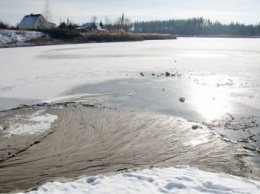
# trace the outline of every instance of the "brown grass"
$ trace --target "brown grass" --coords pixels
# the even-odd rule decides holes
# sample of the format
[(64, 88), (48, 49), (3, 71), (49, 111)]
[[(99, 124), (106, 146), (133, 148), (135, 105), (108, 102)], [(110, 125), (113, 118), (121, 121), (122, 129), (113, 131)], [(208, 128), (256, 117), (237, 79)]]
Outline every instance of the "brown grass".
[(96, 31), (94, 32), (82, 33), (66, 29), (52, 29), (50, 30), (44, 30), (43, 32), (47, 33), (50, 37), (54, 39), (59, 40), (66, 42), (76, 43), (95, 42), (113, 42), (132, 41), (153, 40), (176, 39), (176, 35), (160, 34), (139, 34), (123, 32), (118, 32), (114, 33), (106, 31), (102, 31), (100, 32)]
[(125, 33), (112, 33), (106, 32), (104, 33), (95, 33), (87, 34), (86, 36), (89, 41), (102, 42), (110, 42), (129, 41), (135, 41), (152, 40), (157, 40), (172, 39), (176, 39), (176, 36), (174, 35), (162, 34), (143, 34)]

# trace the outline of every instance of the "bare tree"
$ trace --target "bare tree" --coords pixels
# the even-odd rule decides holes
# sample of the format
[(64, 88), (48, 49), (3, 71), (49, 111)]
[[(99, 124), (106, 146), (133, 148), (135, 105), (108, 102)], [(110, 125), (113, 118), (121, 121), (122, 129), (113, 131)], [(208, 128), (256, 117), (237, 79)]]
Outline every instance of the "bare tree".
[(98, 17), (94, 15), (94, 16), (91, 17), (91, 22), (97, 23)]
[(126, 17), (125, 19), (124, 17), (124, 22), (123, 29), (128, 32), (129, 30), (130, 32), (133, 27), (133, 24), (131, 20), (130, 19)]
[(124, 26), (125, 21), (125, 17), (123, 13), (122, 16), (117, 18), (116, 17), (115, 24), (115, 25), (122, 26), (120, 27)]
[(130, 31), (133, 26), (132, 22), (129, 18), (125, 17), (124, 13), (122, 16), (123, 17), (118, 17), (115, 21), (114, 25), (121, 29), (126, 31), (126, 32)]
[(124, 26), (125, 22), (125, 17), (123, 12), (121, 20), (121, 26)]
[(51, 21), (52, 19), (52, 12), (50, 6), (49, 0), (45, 0), (44, 8), (43, 11), (43, 15), (47, 21)]
[(120, 17), (119, 17), (115, 19), (114, 24), (115, 25), (120, 27), (121, 25), (122, 18)]
[(110, 25), (112, 23), (108, 16), (106, 16), (105, 19), (105, 25)]

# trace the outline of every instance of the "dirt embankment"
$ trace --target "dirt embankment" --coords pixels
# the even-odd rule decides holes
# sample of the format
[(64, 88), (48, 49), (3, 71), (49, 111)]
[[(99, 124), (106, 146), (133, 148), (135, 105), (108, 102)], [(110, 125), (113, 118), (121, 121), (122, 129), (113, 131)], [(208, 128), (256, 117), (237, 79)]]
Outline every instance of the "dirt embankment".
[[(181, 119), (157, 114), (133, 112), (121, 110), (103, 108), (91, 107), (74, 103), (66, 104), (47, 105), (42, 107), (27, 107), (15, 110), (5, 112), (0, 118), (0, 125), (4, 128), (0, 132), (0, 193), (18, 190), (26, 190), (39, 185), (46, 181), (57, 179), (63, 177), (70, 178), (74, 178), (81, 175), (96, 175), (102, 173), (116, 172), (128, 169), (173, 166), (180, 164), (184, 164), (198, 167), (205, 170), (213, 171), (224, 172), (236, 175), (256, 177), (255, 172), (242, 160), (247, 154), (240, 146), (222, 140), (208, 131), (204, 126), (194, 127), (194, 124)], [(57, 115), (58, 117), (48, 130), (38, 134), (32, 135), (11, 135), (10, 138), (5, 137), (11, 125), (15, 125), (19, 122), (22, 122), (20, 115), (25, 116), (29, 116), (40, 110), (43, 114)]]

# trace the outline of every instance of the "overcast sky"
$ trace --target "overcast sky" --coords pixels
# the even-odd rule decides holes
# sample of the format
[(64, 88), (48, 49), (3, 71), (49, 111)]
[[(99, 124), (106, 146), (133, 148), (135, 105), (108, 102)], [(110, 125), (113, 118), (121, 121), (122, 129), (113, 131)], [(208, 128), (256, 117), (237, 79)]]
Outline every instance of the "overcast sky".
[[(133, 21), (142, 20), (150, 21), (148, 20), (177, 19), (185, 19), (193, 17), (202, 17), (210, 19), (214, 21), (217, 20), (224, 23), (228, 23), (232, 21), (248, 24), (256, 24), (260, 22), (260, 0), (49, 0), (51, 10), (53, 16), (52, 22), (59, 24), (60, 21), (66, 21), (68, 17), (72, 21), (78, 24), (81, 24), (85, 22), (89, 22), (90, 18), (94, 15), (98, 16), (98, 20), (103, 20), (107, 15), (112, 21), (123, 13)], [(12, 25), (15, 25), (20, 22), (24, 15), (27, 15), (31, 13), (37, 14), (43, 12), (43, 8), (46, 0), (0, 0), (0, 20), (8, 23)]]

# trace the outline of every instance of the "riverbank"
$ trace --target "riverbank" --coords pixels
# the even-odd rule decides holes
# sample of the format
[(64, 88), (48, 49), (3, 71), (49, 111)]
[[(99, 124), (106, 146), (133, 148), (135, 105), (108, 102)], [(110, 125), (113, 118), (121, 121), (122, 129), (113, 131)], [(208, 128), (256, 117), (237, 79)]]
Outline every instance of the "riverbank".
[(248, 153), (240, 145), (224, 141), (212, 133), (205, 126), (200, 125), (195, 130), (193, 126), (198, 124), (179, 118), (144, 112), (134, 112), (125, 110), (104, 108), (75, 103), (60, 103), (40, 106), (26, 106), (5, 112), (0, 118), (0, 162), (0, 193), (18, 190), (26, 190), (41, 185), (46, 181), (57, 180), (63, 177), (68, 178), (73, 178), (84, 175), (92, 176), (100, 174), (124, 171), (128, 170), (181, 165), (188, 165), (212, 172), (224, 172), (230, 174), (258, 179), (258, 174), (246, 160)]
[(133, 41), (156, 40), (174, 39), (178, 38), (174, 35), (166, 34), (139, 34), (124, 32), (117, 32), (99, 31), (84, 33), (63, 29), (50, 29), (52, 30), (34, 31), (12, 30), (0, 30), (0, 48), (16, 47), (29, 46), (56, 45), (65, 44), (91, 43), (96, 42), (96, 43), (101, 42), (120, 42)]

